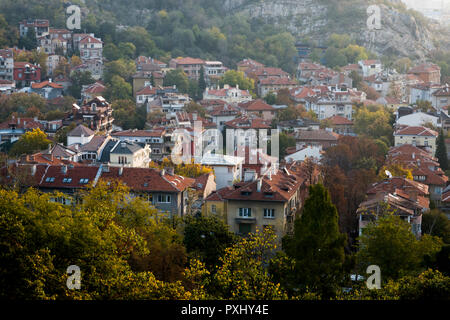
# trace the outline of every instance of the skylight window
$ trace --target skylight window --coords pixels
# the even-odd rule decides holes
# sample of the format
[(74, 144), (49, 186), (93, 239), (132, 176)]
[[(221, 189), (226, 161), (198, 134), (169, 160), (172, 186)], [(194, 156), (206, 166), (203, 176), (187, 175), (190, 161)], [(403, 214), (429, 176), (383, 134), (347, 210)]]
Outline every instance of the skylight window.
[(80, 182), (78, 183), (83, 184), (87, 184), (89, 180), (90, 179), (82, 179), (84, 178), (80, 179)]
[(63, 183), (70, 183), (72, 180), (72, 178), (64, 178), (63, 181)]
[(47, 177), (45, 181), (46, 182), (50, 182), (50, 183), (55, 181), (55, 178), (53, 177)]

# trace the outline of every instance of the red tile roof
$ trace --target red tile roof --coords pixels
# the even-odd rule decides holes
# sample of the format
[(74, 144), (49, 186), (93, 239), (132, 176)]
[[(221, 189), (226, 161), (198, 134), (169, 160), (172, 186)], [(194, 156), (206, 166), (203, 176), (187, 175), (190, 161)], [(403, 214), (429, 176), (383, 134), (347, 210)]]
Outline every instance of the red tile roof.
[(409, 126), (404, 128), (403, 128), (396, 131), (394, 135), (405, 135), (422, 136), (437, 137), (438, 133), (435, 131), (429, 128), (421, 126)]
[(55, 83), (53, 82), (49, 82), (49, 80), (38, 83), (32, 83), (31, 86), (34, 89), (41, 89), (48, 86), (53, 88), (56, 89), (61, 89), (64, 87), (60, 84)]
[(257, 117), (241, 116), (225, 123), (225, 126), (230, 128), (239, 129), (270, 129), (271, 127), (271, 121), (268, 121)]
[(334, 116), (326, 119), (331, 121), (333, 125), (353, 125), (353, 122), (344, 117), (340, 116)]
[(258, 100), (255, 100), (239, 104), (239, 107), (247, 111), (275, 111), (276, 109), (271, 106), (272, 105), (267, 104), (264, 100), (260, 99), (256, 99)]

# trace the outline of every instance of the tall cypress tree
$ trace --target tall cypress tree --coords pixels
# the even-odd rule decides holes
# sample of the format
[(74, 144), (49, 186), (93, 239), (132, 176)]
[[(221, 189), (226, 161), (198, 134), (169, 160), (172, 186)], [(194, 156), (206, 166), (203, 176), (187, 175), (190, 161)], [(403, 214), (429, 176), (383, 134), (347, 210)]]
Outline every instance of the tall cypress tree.
[(448, 168), (448, 164), (447, 149), (446, 147), (444, 135), (442, 129), (440, 129), (439, 135), (436, 144), (437, 145), (436, 150), (436, 156), (438, 159), (440, 166), (443, 171), (446, 171)]
[(202, 100), (203, 98), (203, 94), (206, 88), (206, 84), (204, 71), (204, 67), (202, 66), (200, 70), (198, 84), (198, 96), (197, 94), (198, 100)]
[(305, 202), (301, 215), (295, 222), (293, 235), (286, 236), (283, 240), (283, 248), (288, 256), (295, 260), (295, 268), (296, 286), (302, 290), (308, 289), (321, 294), (322, 298), (327, 299), (333, 297), (336, 293), (345, 277), (345, 256), (344, 249), (346, 242), (346, 235), (339, 232), (338, 221), (338, 213), (336, 208), (332, 203), (328, 190), (321, 184), (317, 184), (309, 187), (309, 197)]

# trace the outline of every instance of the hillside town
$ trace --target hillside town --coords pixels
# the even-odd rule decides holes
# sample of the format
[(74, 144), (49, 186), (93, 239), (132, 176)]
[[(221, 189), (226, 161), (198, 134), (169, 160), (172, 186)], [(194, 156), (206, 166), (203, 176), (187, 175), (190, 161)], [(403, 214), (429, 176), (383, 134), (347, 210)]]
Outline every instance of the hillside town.
[[(50, 20), (30, 17), (17, 23), (21, 45), (0, 48), (0, 178), (2, 189), (15, 191), (17, 199), (35, 190), (50, 203), (66, 210), (84, 210), (96, 212), (94, 208), (86, 209), (98, 190), (123, 187), (130, 202), (139, 201), (157, 216), (169, 220), (171, 238), (178, 234), (177, 221), (208, 221), (202, 235), (216, 232), (215, 223), (225, 226), (230, 238), (253, 239), (262, 230), (271, 230), (274, 244), (292, 259), (298, 259), (303, 246), (295, 241), (301, 232), (317, 227), (313, 222), (298, 227), (309, 211), (320, 220), (320, 212), (336, 212), (334, 232), (346, 236), (341, 248), (344, 255), (360, 255), (359, 245), (378, 220), (382, 226), (386, 216), (397, 216), (413, 245), (435, 241), (433, 255), (450, 239), (450, 79), (438, 64), (430, 60), (412, 60), (405, 58), (399, 63), (379, 58), (355, 44), (359, 51), (346, 65), (333, 66), (324, 58), (315, 57), (318, 49), (304, 44), (296, 45), (295, 70), (283, 70), (280, 64), (269, 64), (247, 57), (237, 62), (206, 60), (199, 56), (142, 55), (132, 40), (116, 43), (97, 34), (53, 27)], [(152, 271), (156, 281), (174, 282), (184, 279), (173, 270), (161, 273), (150, 263), (133, 255), (136, 270)], [(297, 288), (285, 284), (283, 276), (273, 271), (287, 296), (272, 293), (263, 299), (289, 298)], [(184, 270), (188, 258), (203, 257), (199, 246), (193, 252), (187, 244), (180, 268)], [(119, 215), (128, 213), (125, 199), (117, 208)], [(227, 263), (218, 254), (211, 263)], [(240, 299), (258, 299), (262, 297), (241, 294)], [(309, 240), (321, 232), (308, 230)], [(392, 279), (409, 274), (399, 270)], [(315, 288), (326, 298), (330, 291)], [(164, 252), (163, 244), (152, 252)], [(147, 240), (156, 242), (157, 235), (152, 235)], [(209, 255), (202, 263), (210, 264)], [(172, 294), (176, 300), (183, 295)], [(98, 206), (108, 207), (107, 201)]]

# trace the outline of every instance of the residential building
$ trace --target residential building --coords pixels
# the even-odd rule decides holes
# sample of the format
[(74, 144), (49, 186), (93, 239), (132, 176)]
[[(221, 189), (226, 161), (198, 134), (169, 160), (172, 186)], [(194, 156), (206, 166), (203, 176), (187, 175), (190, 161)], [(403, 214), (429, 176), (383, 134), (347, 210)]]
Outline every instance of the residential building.
[(320, 146), (306, 146), (298, 150), (293, 150), (293, 152), (292, 153), (288, 153), (286, 149), (287, 154), (284, 159), (289, 163), (294, 162), (301, 162), (306, 160), (307, 159), (311, 159), (314, 161), (320, 161), (322, 157), (322, 147)]
[(102, 59), (90, 59), (88, 60), (83, 60), (83, 63), (71, 69), (71, 73), (78, 71), (81, 72), (90, 72), (93, 79), (98, 80), (102, 79), (104, 67)]
[(185, 72), (189, 79), (191, 79), (198, 80), (200, 75), (201, 68), (205, 65), (205, 61), (201, 59), (200, 59), (188, 57), (184, 58), (178, 58), (170, 60), (169, 65), (170, 68), (177, 69), (181, 69)]
[(263, 119), (263, 120), (270, 121), (274, 119), (276, 115), (276, 109), (261, 99), (256, 99), (258, 100), (254, 100), (238, 104), (239, 108), (249, 114), (252, 114)]
[(447, 84), (442, 88), (437, 90), (432, 93), (432, 104), (433, 106), (436, 110), (440, 110), (450, 105), (450, 88), (448, 84)]
[(14, 80), (14, 60), (13, 51), (10, 49), (0, 49), (0, 80), (7, 80), (11, 81)]
[(120, 141), (114, 146), (110, 152), (110, 160), (109, 164), (112, 166), (127, 167), (148, 168), (150, 161), (150, 155), (151, 151), (149, 145), (146, 144), (142, 146), (134, 142), (126, 141)]
[(205, 80), (207, 84), (217, 83), (227, 70), (227, 69), (223, 64), (221, 61), (205, 61), (204, 64), (204, 74)]
[(63, 86), (60, 84), (55, 83), (48, 80), (43, 82), (37, 83), (31, 83), (31, 92), (38, 94), (45, 99), (53, 99), (59, 97), (61, 97), (63, 93)]
[(103, 96), (105, 93), (107, 88), (104, 84), (98, 81), (94, 83), (89, 85), (84, 85), (82, 86), (81, 95), (81, 100), (84, 101), (89, 101), (99, 96)]
[(283, 121), (278, 122), (277, 128), (285, 132), (291, 133), (296, 132), (300, 130), (319, 130), (320, 128), (320, 123), (306, 118), (297, 118), (299, 119), (295, 119)]
[(80, 53), (80, 57), (83, 61), (90, 60), (102, 60), (103, 54), (103, 44), (102, 40), (90, 35), (87, 35), (79, 41), (78, 45), (78, 49)]
[(231, 231), (237, 234), (242, 235), (256, 232), (256, 229), (262, 230), (267, 227), (271, 227), (274, 231), (280, 241), (285, 234), (293, 232), (293, 223), (307, 196), (307, 188), (309, 181), (305, 178), (303, 169), (293, 170), (293, 166), (298, 166), (296, 163), (287, 168), (283, 168), (279, 170), (277, 174), (270, 174), (262, 176), (256, 176), (252, 181), (246, 181), (235, 184), (231, 187), (219, 189), (206, 198), (204, 213), (207, 215), (215, 215), (224, 218), (229, 226)]
[(41, 68), (40, 66), (25, 62), (14, 62), (14, 79), (18, 87), (29, 87), (32, 82), (40, 82), (41, 78)]
[(151, 160), (158, 161), (162, 160), (166, 156), (170, 155), (170, 148), (168, 151), (166, 148), (166, 144), (168, 145), (165, 140), (166, 130), (165, 128), (157, 128), (150, 130), (130, 130), (117, 132), (110, 134), (115, 138), (121, 141), (130, 141), (135, 142), (141, 144), (146, 144), (150, 146), (151, 152), (150, 156)]
[(286, 77), (281, 78), (279, 77), (266, 77), (268, 78), (263, 78), (258, 81), (257, 84), (258, 96), (262, 97), (266, 96), (269, 92), (271, 92), (275, 94), (280, 90), (286, 89), (289, 90), (297, 86), (297, 82)]
[(364, 228), (371, 222), (375, 221), (381, 216), (392, 213), (410, 224), (414, 235), (419, 238), (421, 234), (422, 214), (429, 211), (428, 186), (418, 182), (409, 180), (403, 177), (392, 177), (376, 183), (372, 184), (367, 192), (367, 200), (361, 203), (357, 211), (359, 219), (359, 233), (362, 234)]
[(213, 168), (215, 174), (216, 180), (216, 184), (218, 189), (233, 185), (236, 181), (240, 181), (242, 178), (242, 166), (245, 159), (242, 157), (238, 157), (227, 155), (217, 154), (213, 154), (210, 152), (204, 154), (200, 162), (202, 164)]
[(252, 96), (248, 90), (241, 90), (238, 85), (235, 87), (231, 87), (228, 85), (224, 85), (223, 89), (218, 89), (206, 88), (203, 94), (203, 100), (222, 100), (229, 104), (234, 103), (241, 103), (253, 100)]
[(23, 21), (19, 23), (19, 31), (20, 37), (24, 37), (27, 35), (29, 27), (30, 28), (34, 28), (36, 36), (37, 37), (43, 36), (49, 33), (49, 20), (41, 19), (35, 19), (33, 20), (29, 19), (27, 20), (23, 20)]
[(436, 150), (436, 141), (439, 134), (435, 131), (426, 127), (420, 126), (407, 126), (399, 129), (394, 133), (395, 146), (399, 146), (405, 144), (410, 144), (417, 147), (422, 148), (430, 152), (434, 157)]
[(74, 144), (78, 144), (83, 145), (89, 143), (93, 138), (95, 134), (95, 132), (89, 128), (81, 124), (80, 124), (72, 130), (67, 134), (67, 145), (69, 146)]
[(249, 69), (263, 68), (264, 66), (264, 65), (254, 60), (250, 59), (245, 59), (237, 63), (237, 70), (245, 73)]
[(72, 111), (66, 115), (65, 123), (69, 124), (72, 122), (79, 124), (83, 123), (87, 125), (91, 130), (96, 131), (105, 131), (110, 132), (112, 129), (112, 124), (114, 120), (112, 113), (112, 108), (110, 104), (101, 96), (97, 96), (97, 97), (83, 104), (81, 107), (75, 104), (72, 106)]
[(325, 120), (329, 121), (334, 132), (341, 135), (354, 135), (354, 131), (353, 127), (354, 127), (353, 121), (347, 119), (347, 118), (339, 116), (335, 116), (325, 119)]
[(422, 112), (416, 112), (411, 114), (402, 116), (403, 117), (398, 118), (395, 125), (398, 126), (412, 126), (410, 127), (419, 126), (423, 126), (426, 124), (431, 124), (435, 127), (437, 128), (441, 127), (441, 125), (439, 117), (435, 116)]
[(324, 150), (325, 150), (333, 146), (337, 145), (339, 136), (338, 134), (330, 131), (324, 130), (318, 129), (320, 130), (300, 130), (295, 133), (295, 136), (297, 149), (301, 149), (306, 146), (320, 146)]
[(411, 74), (417, 76), (421, 81), (425, 83), (429, 83), (440, 84), (441, 80), (441, 70), (439, 66), (435, 64), (431, 63), (424, 63), (410, 69), (407, 74)]
[(363, 77), (369, 77), (378, 73), (382, 72), (382, 65), (380, 61), (378, 60), (362, 60), (358, 62)]
[(410, 92), (409, 103), (411, 104), (415, 104), (419, 101), (426, 101), (433, 102), (433, 94), (437, 91), (441, 89), (443, 87), (439, 84), (433, 83), (428, 82), (430, 83), (422, 83), (414, 85), (410, 87)]
[(0, 124), (0, 144), (7, 143), (12, 143), (16, 141), (25, 133), (39, 128), (39, 129), (44, 130), (44, 128), (42, 124), (38, 122), (37, 118), (24, 118), (12, 116), (12, 118)]
[(226, 122), (234, 120), (240, 114), (240, 110), (232, 105), (228, 104), (224, 104), (224, 105), (217, 106), (212, 109), (213, 110), (207, 113), (212, 117), (212, 121), (216, 124), (218, 129), (222, 132), (225, 126)]

